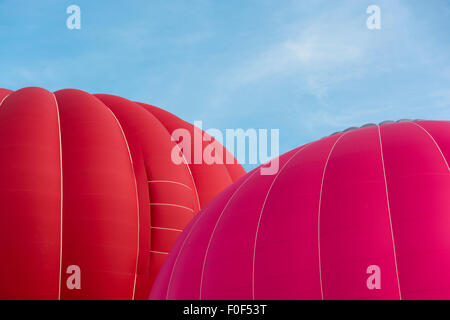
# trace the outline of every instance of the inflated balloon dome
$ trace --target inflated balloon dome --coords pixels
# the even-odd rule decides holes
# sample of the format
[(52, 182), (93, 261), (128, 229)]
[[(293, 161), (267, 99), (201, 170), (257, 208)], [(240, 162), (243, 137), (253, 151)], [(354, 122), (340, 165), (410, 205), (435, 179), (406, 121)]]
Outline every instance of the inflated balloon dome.
[[(246, 173), (239, 164), (190, 164), (186, 162), (178, 165), (171, 161), (171, 153), (176, 144), (170, 136), (175, 129), (183, 128), (192, 133), (198, 129), (169, 113), (156, 107), (105, 94), (93, 95), (78, 90), (68, 89), (52, 93), (43, 89), (33, 87), (14, 91), (0, 89), (0, 299), (147, 299), (153, 280), (175, 240), (194, 215), (218, 193)], [(81, 288), (70, 288), (66, 283), (72, 271), (79, 267), (81, 271)]]
[(280, 157), (280, 170), (273, 176), (261, 175), (259, 169), (250, 172), (220, 194), (193, 219), (176, 242), (154, 284), (150, 299), (450, 299), (450, 178), (448, 162), (450, 155), (450, 121), (410, 121), (370, 126), (338, 133), (290, 151)]

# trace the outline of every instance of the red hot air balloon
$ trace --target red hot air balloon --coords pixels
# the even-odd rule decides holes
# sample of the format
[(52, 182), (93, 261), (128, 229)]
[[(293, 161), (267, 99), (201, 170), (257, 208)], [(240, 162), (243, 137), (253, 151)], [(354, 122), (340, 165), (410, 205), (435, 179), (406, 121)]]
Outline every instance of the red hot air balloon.
[[(0, 88), (0, 299), (147, 299), (155, 276), (175, 240), (190, 220), (212, 197), (245, 173), (240, 165), (173, 164), (170, 154), (177, 144), (171, 139), (171, 133), (176, 127), (194, 131), (193, 126), (158, 108), (110, 95), (91, 95), (83, 91), (68, 89), (52, 93), (43, 89), (34, 87), (11, 91)], [(72, 272), (78, 268), (80, 272), (81, 286), (74, 288), (70, 286)]]
[(154, 284), (150, 299), (450, 299), (450, 178), (448, 162), (450, 155), (450, 121), (402, 121), (395, 123), (386, 123), (338, 133), (290, 151), (280, 157), (280, 170), (274, 176), (260, 175), (258, 169), (252, 171), (221, 193), (194, 218), (176, 242)]

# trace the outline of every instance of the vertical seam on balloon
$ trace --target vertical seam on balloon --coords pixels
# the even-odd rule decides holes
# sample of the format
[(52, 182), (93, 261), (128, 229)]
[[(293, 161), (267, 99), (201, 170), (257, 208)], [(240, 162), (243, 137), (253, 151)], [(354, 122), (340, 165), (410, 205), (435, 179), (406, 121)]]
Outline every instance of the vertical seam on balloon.
[(393, 228), (392, 221), (391, 212), (390, 208), (389, 195), (387, 183), (387, 179), (385, 169), (384, 157), (383, 152), (383, 147), (382, 143), (380, 126), (377, 126), (378, 130), (379, 141), (380, 147), (380, 152), (384, 179), (386, 196), (387, 205), (389, 221), (390, 225), (391, 236), (393, 248), (394, 260), (395, 268), (396, 272), (399, 295), (400, 300), (402, 300), (402, 297), (399, 277), (397, 260), (397, 256)]
[(1, 106), (6, 99), (10, 94), (7, 94), (2, 100), (0, 103), (0, 108)]
[(436, 141), (432, 135), (423, 127), (417, 123), (413, 122), (410, 122), (413, 124), (417, 126), (423, 130), (432, 140), (440, 153), (446, 165), (448, 170), (450, 171), (450, 168), (446, 159), (441, 149)]
[(255, 300), (255, 291), (254, 287), (255, 281), (255, 269), (256, 251), (256, 247), (258, 236), (260, 225), (262, 219), (262, 215), (265, 208), (266, 202), (274, 184), (280, 174), (283, 170), (288, 164), (300, 151), (304, 150), (307, 145), (305, 145), (298, 150), (290, 157), (279, 171), (273, 180), (269, 188), (262, 206), (261, 209), (258, 220), (256, 230), (254, 244), (253, 252), (252, 271), (252, 300)]
[(323, 187), (327, 166), (332, 153), (336, 145), (347, 133), (348, 132), (345, 132), (335, 141), (329, 153), (325, 163), (323, 171), (321, 184), (319, 197), (318, 212), (318, 252), (319, 274), (319, 278), (321, 294), (321, 299), (324, 300), (323, 286), (322, 275), (321, 249), (320, 244), (320, 229), (321, 207), (322, 201)]
[[(179, 151), (182, 156), (183, 161), (187, 168), (190, 177), (192, 182), (193, 189), (191, 188), (190, 188), (194, 194), (196, 198), (198, 206), (198, 211), (201, 209), (199, 197), (197, 189), (193, 175), (189, 165), (186, 159), (184, 154), (178, 144), (175, 141), (175, 146), (177, 147)], [(158, 118), (153, 115), (151, 111), (146, 108), (143, 104), (137, 102), (136, 104), (138, 105), (156, 119), (166, 131), (168, 135), (172, 138), (172, 136), (169, 132), (167, 128)], [(153, 243), (151, 240), (150, 249), (152, 249)], [(150, 230), (150, 239), (152, 235)], [(192, 212), (196, 215), (197, 212)], [(147, 179), (150, 184), (151, 181)], [(150, 260), (150, 264), (152, 263)], [(150, 192), (150, 187), (149, 190)], [(151, 211), (150, 214), (151, 216)]]
[(120, 123), (114, 113), (107, 106), (106, 109), (110, 111), (110, 112), (113, 116), (118, 126), (121, 131), (124, 141), (126, 145), (130, 161), (133, 176), (134, 180), (136, 198), (137, 210), (137, 247), (136, 262), (134, 280), (133, 286), (132, 297), (131, 299), (134, 300), (135, 298), (135, 294), (138, 269), (139, 256), (140, 252), (140, 247), (139, 243), (140, 239), (140, 219), (139, 215), (140, 215), (139, 201), (137, 185), (137, 182), (134, 170), (134, 166), (132, 157), (128, 142), (126, 136)]
[[(193, 175), (189, 165), (186, 159), (184, 154), (178, 144), (174, 141), (176, 146), (180, 152), (182, 156), (185, 165), (186, 165), (192, 181), (194, 189), (194, 192), (197, 200), (199, 211), (201, 209), (199, 197), (197, 189)], [(138, 105), (140, 106), (149, 113), (159, 122), (160, 122), (163, 127), (167, 132), (172, 139), (172, 135), (164, 124), (155, 116), (153, 114), (150, 110), (141, 103), (137, 102)]]
[(185, 164), (191, 177), (192, 182), (194, 187), (194, 192), (196, 197), (199, 210), (200, 212), (201, 208), (198, 192), (195, 182), (192, 172), (183, 152), (177, 143), (175, 141), (175, 144), (180, 152), (183, 158)]
[(220, 214), (215, 224), (213, 229), (209, 240), (208, 243), (203, 261), (203, 263), (200, 281), (200, 291), (199, 300), (203, 299), (202, 298), (202, 292), (204, 273), (207, 258), (210, 246), (217, 227), (223, 215), (229, 204), (234, 197), (238, 192), (259, 170), (255, 170), (252, 174), (250, 174), (244, 182), (236, 189), (228, 200)]
[(60, 205), (61, 209), (60, 218), (60, 251), (59, 274), (59, 279), (58, 296), (58, 300), (61, 300), (62, 282), (62, 262), (63, 240), (63, 174), (62, 151), (61, 127), (59, 110), (59, 106), (55, 95), (52, 93), (55, 102), (56, 108), (58, 127), (59, 142), (60, 160), (60, 200)]
[[(194, 188), (194, 192), (196, 196), (197, 201), (199, 210), (199, 212), (201, 208), (199, 198), (197, 189), (194, 178), (192, 172), (183, 152), (177, 143), (174, 140), (175, 145), (178, 149), (180, 153), (182, 156), (184, 163), (186, 166), (190, 175)], [(171, 137), (173, 136), (169, 133)]]

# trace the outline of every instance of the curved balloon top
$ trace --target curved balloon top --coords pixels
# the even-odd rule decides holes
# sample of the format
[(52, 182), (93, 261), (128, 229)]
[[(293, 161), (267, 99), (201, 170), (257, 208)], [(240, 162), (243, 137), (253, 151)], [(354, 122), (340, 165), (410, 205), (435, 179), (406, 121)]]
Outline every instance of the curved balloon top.
[(258, 169), (250, 172), (222, 192), (192, 220), (175, 244), (155, 282), (150, 299), (450, 299), (450, 237), (450, 176), (448, 162), (450, 158), (450, 121), (399, 121), (344, 131), (297, 148), (279, 157), (280, 168), (276, 176), (260, 175)]
[[(367, 123), (359, 127), (357, 127), (353, 126), (345, 129), (344, 130), (335, 132), (330, 135), (332, 135), (343, 132), (345, 132), (358, 129), (360, 128), (364, 128), (368, 127), (377, 126), (377, 124), (373, 123)], [(378, 125), (382, 125), (389, 124), (397, 122), (397, 123), (402, 122), (421, 121), (423, 121), (423, 119), (414, 119), (416, 120), (409, 119), (403, 118), (405, 119), (400, 119), (396, 121), (389, 120), (385, 120), (379, 123)]]
[[(111, 95), (93, 95), (76, 89), (64, 89), (53, 93), (41, 88), (31, 87), (15, 91), (0, 89), (0, 213), (0, 299), (143, 299), (148, 297), (153, 281), (173, 244), (184, 228), (200, 209), (218, 193), (246, 172), (240, 165), (174, 163), (170, 157), (174, 149), (181, 153), (171, 135), (174, 129), (199, 130), (175, 116), (158, 108)], [(82, 285), (78, 288), (72, 272), (81, 271)]]

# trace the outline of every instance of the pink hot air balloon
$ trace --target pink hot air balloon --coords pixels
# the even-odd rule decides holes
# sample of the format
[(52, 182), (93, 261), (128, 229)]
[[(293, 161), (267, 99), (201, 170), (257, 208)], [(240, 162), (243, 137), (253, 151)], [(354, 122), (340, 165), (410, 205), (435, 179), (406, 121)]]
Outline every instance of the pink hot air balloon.
[(150, 298), (155, 299), (450, 299), (450, 181), (448, 161), (450, 157), (450, 121), (411, 121), (409, 122), (386, 123), (338, 133), (290, 151), (280, 157), (280, 170), (273, 176), (260, 175), (259, 169), (252, 171), (221, 193), (196, 216), (178, 239), (155, 282)]
[[(185, 226), (198, 211), (219, 192), (245, 173), (240, 164), (175, 164), (170, 157), (177, 143), (172, 141), (171, 134), (174, 129), (183, 128), (190, 132), (198, 129), (169, 113), (158, 108), (111, 95), (91, 95), (80, 90), (68, 89), (52, 93), (40, 88), (25, 88), (14, 92), (0, 88), (0, 299), (147, 299), (154, 279), (174, 242)], [(70, 276), (78, 267), (81, 272), (80, 286), (71, 287)]]

